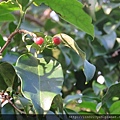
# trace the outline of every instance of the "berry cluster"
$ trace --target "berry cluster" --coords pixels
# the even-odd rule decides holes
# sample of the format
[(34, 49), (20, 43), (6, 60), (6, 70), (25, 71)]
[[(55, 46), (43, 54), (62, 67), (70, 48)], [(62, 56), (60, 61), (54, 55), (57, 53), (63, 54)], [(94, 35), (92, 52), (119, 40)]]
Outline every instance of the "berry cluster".
[[(34, 42), (38, 45), (42, 45), (44, 42), (44, 38), (40, 37), (38, 37), (34, 39)], [(61, 39), (60, 38), (56, 36), (57, 37), (54, 37), (52, 38), (53, 42), (55, 45), (59, 45), (61, 43)]]

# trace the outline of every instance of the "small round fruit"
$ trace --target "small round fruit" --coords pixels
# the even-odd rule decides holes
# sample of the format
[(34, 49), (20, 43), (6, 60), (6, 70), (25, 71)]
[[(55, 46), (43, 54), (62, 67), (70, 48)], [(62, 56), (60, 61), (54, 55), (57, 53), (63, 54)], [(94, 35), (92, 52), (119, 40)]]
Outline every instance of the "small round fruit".
[(39, 45), (42, 45), (44, 41), (45, 40), (41, 37), (38, 37), (34, 39), (34, 42)]
[(61, 39), (60, 38), (56, 36), (57, 37), (53, 37), (53, 41), (55, 45), (59, 45), (61, 43)]

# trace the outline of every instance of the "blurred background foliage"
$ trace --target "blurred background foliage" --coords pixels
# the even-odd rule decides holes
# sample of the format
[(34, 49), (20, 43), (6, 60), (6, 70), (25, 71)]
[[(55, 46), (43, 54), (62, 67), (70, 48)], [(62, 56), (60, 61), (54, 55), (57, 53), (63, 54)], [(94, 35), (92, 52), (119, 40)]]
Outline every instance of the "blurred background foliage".
[[(41, 56), (51, 56), (57, 60), (61, 63), (64, 75), (64, 81), (62, 89), (62, 95), (64, 106), (65, 113), (95, 114), (108, 114), (106, 113), (115, 114), (120, 114), (120, 109), (119, 107), (120, 103), (119, 99), (120, 95), (119, 96), (120, 78), (120, 62), (119, 64), (120, 56), (120, 14), (119, 16), (120, 10), (120, 0), (78, 0), (84, 4), (84, 9), (92, 18), (95, 31), (95, 35), (94, 40), (88, 35), (86, 33), (79, 30), (75, 27), (62, 19), (58, 14), (53, 11), (48, 7), (42, 3), (41, 7), (37, 7), (33, 5), (30, 6), (21, 25), (21, 28), (30, 31), (36, 31), (45, 33), (45, 34), (53, 36), (54, 34), (61, 33), (65, 33), (70, 36), (76, 41), (78, 45), (86, 54), (87, 60), (96, 66), (96, 71), (94, 76), (91, 81), (87, 82), (85, 76), (80, 68), (81, 64), (80, 59), (76, 53), (72, 50), (64, 46), (60, 46), (53, 49), (45, 49)], [(12, 64), (16, 64), (16, 61), (19, 56), (24, 53), (27, 53), (26, 45), (29, 45), (34, 42), (32, 40), (28, 41), (28, 37), (26, 36), (23, 37), (20, 33), (16, 36), (15, 36), (11, 43), (5, 51), (3, 55), (4, 55), (2, 60), (6, 61)], [(3, 46), (6, 39), (9, 34), (14, 31), (17, 25), (17, 21), (6, 21), (4, 22), (0, 22), (0, 46)], [(20, 13), (17, 11), (12, 13), (15, 19), (19, 19)], [(53, 109), (51, 106), (51, 110), (55, 109), (55, 105), (53, 105)], [(21, 39), (25, 39), (24, 43)]]

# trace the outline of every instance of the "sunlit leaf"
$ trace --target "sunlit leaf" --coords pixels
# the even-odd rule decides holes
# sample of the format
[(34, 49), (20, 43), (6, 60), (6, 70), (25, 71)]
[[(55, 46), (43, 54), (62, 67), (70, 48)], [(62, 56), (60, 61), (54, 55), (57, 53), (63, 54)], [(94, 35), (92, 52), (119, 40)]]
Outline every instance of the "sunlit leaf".
[[(41, 58), (37, 59), (30, 54), (25, 55), (24, 53), (18, 60), (16, 64), (16, 69), (17, 73), (19, 76), (21, 80), (22, 84), (22, 92), (24, 96), (28, 99), (32, 101), (32, 105), (33, 104), (36, 111), (36, 113), (42, 114), (42, 113), (47, 111), (49, 110), (53, 99), (56, 95), (61, 93), (61, 89), (63, 81), (63, 75), (61, 65), (55, 60), (51, 58), (45, 58), (47, 59)], [(47, 60), (48, 62), (45, 61)]]

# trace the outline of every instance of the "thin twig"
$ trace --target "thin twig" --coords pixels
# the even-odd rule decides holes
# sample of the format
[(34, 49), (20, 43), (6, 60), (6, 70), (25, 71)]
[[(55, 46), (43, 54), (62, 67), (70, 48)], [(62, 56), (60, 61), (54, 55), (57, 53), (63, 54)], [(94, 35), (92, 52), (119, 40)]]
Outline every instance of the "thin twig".
[(8, 39), (4, 45), (0, 50), (0, 56), (2, 54), (5, 49), (9, 44), (14, 36), (19, 33), (21, 33), (28, 34), (34, 38), (35, 37), (37, 37), (36, 34), (33, 33), (26, 30), (20, 29), (22, 30), (16, 30), (9, 35)]
[(7, 99), (10, 104), (19, 112), (22, 114), (26, 114), (26, 113), (22, 111), (15, 106), (10, 99)]

